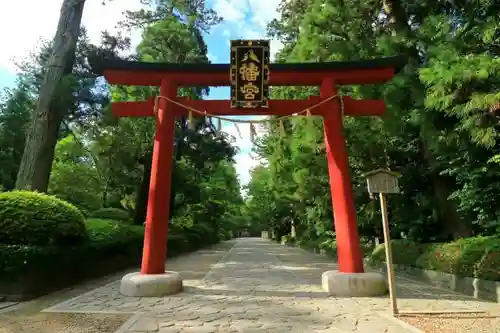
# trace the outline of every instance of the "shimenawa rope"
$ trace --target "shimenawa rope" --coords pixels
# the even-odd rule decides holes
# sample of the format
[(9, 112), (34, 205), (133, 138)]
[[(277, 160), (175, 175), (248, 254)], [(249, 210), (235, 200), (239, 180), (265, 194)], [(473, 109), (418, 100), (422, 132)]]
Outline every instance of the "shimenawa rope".
[(239, 123), (246, 123), (250, 124), (250, 129), (252, 140), (256, 132), (254, 124), (258, 123), (262, 124), (276, 121), (280, 121), (280, 127), (283, 131), (284, 129), (282, 121), (289, 118), (305, 114), (307, 116), (311, 116), (311, 110), (335, 98), (339, 98), (341, 114), (344, 114), (344, 105), (343, 96), (339, 94), (336, 94), (325, 99), (311, 106), (293, 114), (272, 119), (254, 120), (242, 120), (223, 117), (208, 113), (207, 111), (201, 111), (181, 103), (168, 97), (159, 95), (155, 96), (154, 103), (154, 113), (157, 114), (159, 106), (158, 103), (159, 99), (164, 99), (189, 111), (188, 118), (189, 125), (193, 124), (192, 113), (194, 113), (219, 120), (218, 131), (222, 128), (221, 121), (233, 122), (241, 139), (241, 133), (237, 125)]

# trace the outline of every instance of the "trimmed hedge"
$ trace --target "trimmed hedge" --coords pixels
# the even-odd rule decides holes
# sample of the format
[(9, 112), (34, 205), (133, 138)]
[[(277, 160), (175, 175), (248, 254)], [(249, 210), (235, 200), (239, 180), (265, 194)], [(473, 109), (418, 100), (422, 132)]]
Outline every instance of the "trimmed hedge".
[[(53, 196), (29, 191), (0, 192), (0, 296), (5, 295), (10, 300), (26, 300), (59, 289), (64, 288), (88, 278), (106, 275), (140, 263), (144, 237), (144, 227), (125, 223), (131, 221), (128, 213), (120, 209), (108, 208), (95, 211), (92, 215), (102, 217), (85, 220), (83, 214), (74, 206)], [(169, 232), (167, 254), (170, 257), (217, 243), (220, 239), (219, 231), (205, 224), (201, 224)]]
[[(140, 264), (142, 254), (144, 230), (143, 226), (128, 225), (113, 220), (97, 219), (90, 219), (85, 222), (88, 238), (84, 243), (73, 246), (62, 246), (14, 245), (0, 244), (0, 295), (4, 295), (11, 300), (26, 300), (66, 287), (88, 278), (101, 276), (112, 273), (131, 266)], [(167, 256), (171, 257), (197, 249), (212, 243), (212, 240), (204, 239), (199, 230), (195, 232), (168, 235)]]
[(87, 237), (83, 214), (74, 206), (53, 196), (35, 192), (27, 191), (14, 191), (8, 192), (0, 193), (0, 244), (19, 245), (54, 246), (74, 244), (78, 244), (84, 242)]
[(144, 227), (124, 225), (111, 220), (90, 220), (85, 222), (89, 237), (84, 243), (68, 246), (10, 245), (0, 244), (0, 294), (10, 295), (16, 299), (24, 299), (38, 296), (57, 289), (65, 287), (87, 278), (104, 275), (129, 266), (139, 262), (142, 247)]
[(93, 218), (102, 219), (106, 219), (129, 223), (131, 223), (132, 219), (129, 213), (125, 210), (117, 208), (101, 208), (91, 213), (91, 217)]
[[(428, 244), (419, 244), (402, 240), (394, 240), (392, 243), (394, 263), (406, 266), (411, 266), (428, 270), (433, 270), (453, 274), (464, 277), (472, 277), (489, 280), (500, 281), (500, 237), (491, 236), (487, 237), (480, 236), (470, 238), (460, 239), (456, 241), (448, 243)], [(369, 262), (374, 263), (379, 263), (385, 261), (385, 251), (384, 244), (380, 244), (373, 252), (369, 258)]]

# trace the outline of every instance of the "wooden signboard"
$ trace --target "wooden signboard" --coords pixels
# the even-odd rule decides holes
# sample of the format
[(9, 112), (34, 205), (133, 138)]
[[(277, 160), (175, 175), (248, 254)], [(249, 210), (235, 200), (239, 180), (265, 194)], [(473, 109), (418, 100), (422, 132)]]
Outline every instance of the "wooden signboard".
[(268, 107), (269, 83), (269, 40), (233, 40), (231, 43), (230, 71), (231, 81), (231, 108), (247, 108)]
[(399, 174), (385, 169), (378, 169), (373, 171), (369, 172), (364, 175), (367, 179), (367, 185), (369, 193), (381, 193), (394, 194), (400, 192), (399, 188), (398, 181)]
[(400, 193), (398, 181), (399, 174), (386, 169), (378, 169), (367, 173), (363, 175), (367, 178), (368, 191), (371, 195), (374, 193), (379, 193), (382, 217), (387, 269), (391, 304), (392, 311), (393, 315), (397, 315), (399, 312), (397, 304), (396, 293), (395, 276), (393, 266), (390, 230), (387, 205), (386, 194), (396, 193)]

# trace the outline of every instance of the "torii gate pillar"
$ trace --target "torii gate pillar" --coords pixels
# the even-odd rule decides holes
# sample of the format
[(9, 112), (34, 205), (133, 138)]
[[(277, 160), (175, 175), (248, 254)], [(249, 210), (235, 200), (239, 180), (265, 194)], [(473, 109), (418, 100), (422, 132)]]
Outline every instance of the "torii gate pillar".
[[(333, 212), (337, 246), (337, 253), (339, 265), (339, 271), (346, 273), (364, 273), (357, 223), (356, 212), (353, 197), (351, 179), (348, 162), (348, 154), (346, 149), (343, 122), (343, 116), (338, 99), (333, 99), (328, 102), (320, 106), (323, 119), (325, 144), (328, 167)], [(324, 79), (320, 87), (320, 98), (325, 99), (337, 95), (337, 89), (335, 83), (332, 79)]]
[[(156, 131), (154, 139), (152, 163), (145, 230), (141, 271), (127, 274), (121, 279), (120, 292), (126, 296), (155, 297), (178, 293), (183, 289), (182, 279), (179, 273), (165, 270), (170, 205), (171, 183), (176, 111), (177, 106), (169, 102), (164, 97), (158, 100), (158, 108), (156, 116)], [(172, 99), (177, 97), (177, 85), (174, 81), (162, 80), (160, 87), (160, 95)]]

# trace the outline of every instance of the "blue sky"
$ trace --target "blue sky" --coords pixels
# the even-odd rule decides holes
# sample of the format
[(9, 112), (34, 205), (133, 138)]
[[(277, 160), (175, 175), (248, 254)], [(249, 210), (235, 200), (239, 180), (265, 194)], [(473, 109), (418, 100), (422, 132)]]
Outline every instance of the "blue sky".
[[(15, 84), (16, 72), (15, 61), (21, 59), (31, 52), (35, 51), (39, 45), (41, 40), (52, 40), (56, 27), (62, 0), (25, 0), (16, 2), (8, 1), (0, 1), (0, 31), (5, 32), (0, 35), (0, 45), (5, 46), (0, 53), (0, 91), (7, 87), (11, 87)], [(233, 39), (266, 39), (265, 28), (268, 22), (277, 16), (276, 8), (281, 0), (209, 0), (207, 5), (217, 11), (224, 21), (205, 35), (210, 60), (214, 63), (229, 63), (229, 41)], [(87, 28), (90, 38), (93, 42), (98, 43), (101, 30), (115, 31), (115, 24), (123, 17), (121, 13), (125, 10), (136, 10), (142, 8), (139, 0), (112, 0), (102, 7), (102, 0), (87, 0), (82, 23)], [(239, 138), (238, 132), (234, 126), (228, 123), (223, 123), (223, 130), (235, 136), (236, 140), (235, 145), (240, 148), (240, 152), (236, 157), (237, 168), (240, 180), (244, 185), (249, 179), (249, 169), (259, 163), (249, 156), (252, 145), (249, 139), (249, 125), (241, 124), (239, 128), (243, 138)], [(229, 88), (211, 88), (209, 99), (229, 99)], [(282, 47), (279, 42), (271, 40), (271, 56)], [(135, 46), (139, 41), (140, 31), (132, 31), (130, 35)], [(23, 16), (23, 20), (17, 19)], [(24, 22), (30, 22), (29, 26)], [(11, 34), (7, 31), (16, 32)], [(31, 28), (36, 25), (36, 29)]]

